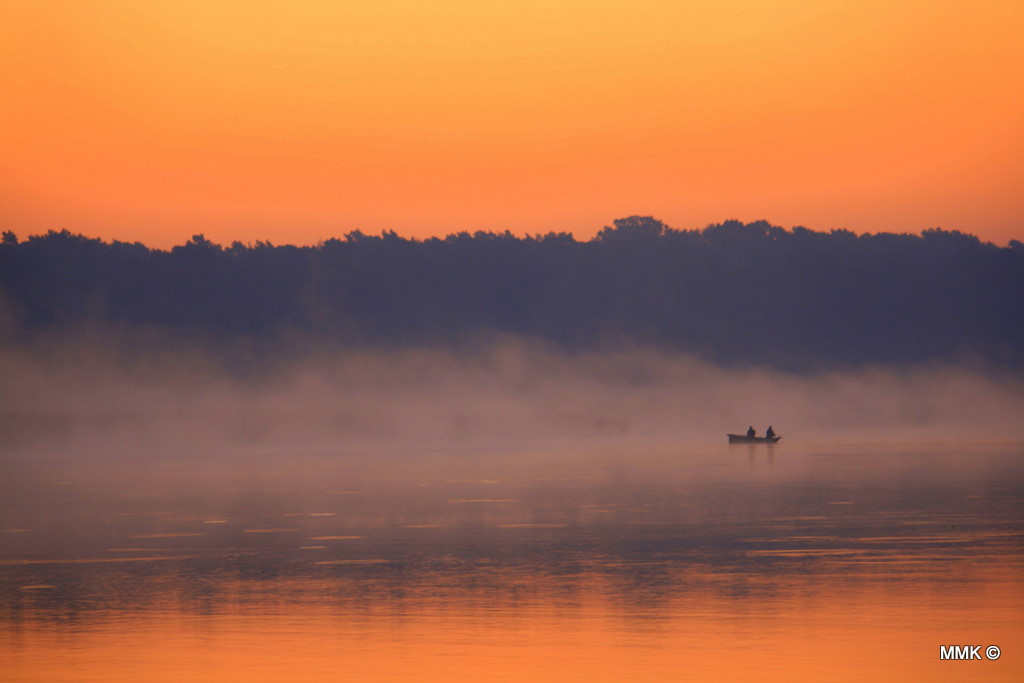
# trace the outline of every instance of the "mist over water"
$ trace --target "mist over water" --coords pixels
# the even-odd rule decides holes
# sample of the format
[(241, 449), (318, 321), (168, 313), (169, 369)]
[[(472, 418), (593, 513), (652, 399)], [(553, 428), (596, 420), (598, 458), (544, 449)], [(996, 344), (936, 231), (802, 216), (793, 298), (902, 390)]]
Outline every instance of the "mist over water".
[(145, 442), (148, 454), (182, 455), (190, 449), (210, 447), (246, 448), (285, 447), (295, 452), (350, 446), (411, 450), (457, 446), (535, 446), (541, 444), (711, 444), (753, 425), (762, 433), (770, 423), (786, 442), (895, 439), (963, 440), (1020, 438), (1024, 433), (1024, 380), (965, 365), (934, 364), (895, 368), (874, 367), (814, 374), (791, 374), (753, 367), (722, 368), (682, 354), (644, 348), (568, 353), (538, 342), (506, 339), (459, 349), (441, 347), (386, 350), (353, 349), (312, 352), (232, 368), (230, 356), (159, 347), (116, 351), (93, 340), (71, 341), (43, 350), (8, 349), (0, 354), (0, 374), (6, 389), (0, 398), (0, 435), (11, 450), (48, 448), (71, 442), (82, 453), (128, 449)]
[[(684, 355), (638, 346), (570, 353), (536, 341), (506, 338), (470, 346), (396, 349), (292, 349), (259, 357), (89, 335), (0, 353), (0, 666), (13, 681), (258, 680), (668, 680), (683, 673), (702, 680), (942, 680), (951, 674), (935, 654), (940, 643), (991, 643), (1019, 653), (1024, 489), (1022, 380), (975, 365), (927, 365), (798, 375), (752, 367), (721, 367)], [(751, 425), (783, 435), (778, 446), (727, 445), (725, 435)], [(973, 680), (1016, 680), (1021, 669), (1008, 655)]]

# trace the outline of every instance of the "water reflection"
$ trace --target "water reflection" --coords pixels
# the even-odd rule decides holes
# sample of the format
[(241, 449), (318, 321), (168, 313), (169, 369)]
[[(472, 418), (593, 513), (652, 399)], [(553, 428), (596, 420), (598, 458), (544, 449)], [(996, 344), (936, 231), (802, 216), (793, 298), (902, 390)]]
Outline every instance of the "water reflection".
[[(72, 460), (22, 467), (4, 485), (0, 564), (0, 663), (13, 680), (335, 680), (341, 677), (416, 680), (662, 680), (679, 678), (821, 680), (904, 679), (1019, 680), (1024, 634), (1018, 618), (1024, 605), (1023, 450), (1012, 446), (899, 446), (817, 449), (775, 448), (773, 454), (725, 448), (629, 453), (519, 453), (475, 457), (442, 455), (306, 458), (286, 476), (235, 475), (223, 462), (198, 464), (182, 475), (176, 464), (143, 462), (89, 468)], [(1009, 656), (970, 671), (937, 661), (939, 643), (998, 643)]]

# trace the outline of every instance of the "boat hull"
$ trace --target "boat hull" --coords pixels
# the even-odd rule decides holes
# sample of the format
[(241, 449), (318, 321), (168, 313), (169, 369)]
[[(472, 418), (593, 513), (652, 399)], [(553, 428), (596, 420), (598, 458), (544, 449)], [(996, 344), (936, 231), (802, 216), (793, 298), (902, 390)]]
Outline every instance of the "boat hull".
[(746, 435), (736, 434), (727, 434), (729, 443), (765, 443), (770, 444), (777, 443), (782, 438), (781, 436), (767, 437), (751, 437)]

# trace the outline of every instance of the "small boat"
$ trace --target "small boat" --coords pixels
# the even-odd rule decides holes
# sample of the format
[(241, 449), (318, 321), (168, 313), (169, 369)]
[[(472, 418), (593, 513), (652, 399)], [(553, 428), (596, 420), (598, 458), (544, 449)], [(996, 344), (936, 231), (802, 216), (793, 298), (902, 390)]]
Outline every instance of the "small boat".
[(727, 434), (729, 443), (764, 443), (773, 444), (778, 442), (783, 437), (779, 436), (768, 437), (748, 436), (744, 434)]

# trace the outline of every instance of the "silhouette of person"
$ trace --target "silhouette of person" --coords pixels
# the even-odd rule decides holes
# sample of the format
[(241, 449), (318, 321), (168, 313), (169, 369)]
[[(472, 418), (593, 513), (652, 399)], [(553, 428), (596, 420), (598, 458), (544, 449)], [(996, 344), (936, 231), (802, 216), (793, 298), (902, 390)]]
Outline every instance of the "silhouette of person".
[(752, 427), (754, 426), (750, 426), (747, 431), (747, 436), (750, 437), (755, 437), (756, 435), (756, 430)]
[(772, 426), (769, 426), (766, 432), (766, 437), (769, 438), (773, 438), (775, 435), (775, 433)]

